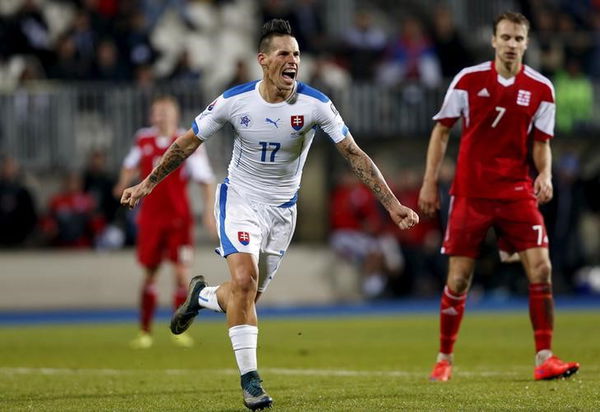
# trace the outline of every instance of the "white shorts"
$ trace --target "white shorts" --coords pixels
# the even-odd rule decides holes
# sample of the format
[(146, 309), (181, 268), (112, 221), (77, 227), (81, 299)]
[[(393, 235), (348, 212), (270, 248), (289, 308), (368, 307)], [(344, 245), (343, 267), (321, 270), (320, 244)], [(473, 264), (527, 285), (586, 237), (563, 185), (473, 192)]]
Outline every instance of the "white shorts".
[(250, 202), (245, 199), (227, 183), (222, 183), (217, 186), (214, 212), (221, 246), (215, 251), (224, 257), (234, 253), (248, 253), (254, 255), (258, 263), (259, 273), (258, 292), (264, 292), (273, 278), (290, 243), (295, 229), (297, 210), (295, 204), (289, 207), (282, 207)]

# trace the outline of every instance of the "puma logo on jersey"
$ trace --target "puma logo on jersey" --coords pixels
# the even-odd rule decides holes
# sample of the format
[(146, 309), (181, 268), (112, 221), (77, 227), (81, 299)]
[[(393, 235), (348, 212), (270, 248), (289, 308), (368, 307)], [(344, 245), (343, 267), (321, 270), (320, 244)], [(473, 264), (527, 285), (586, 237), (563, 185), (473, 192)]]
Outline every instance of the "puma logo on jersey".
[(268, 118), (265, 118), (265, 122), (268, 123), (273, 124), (277, 129), (278, 127), (278, 123), (280, 120), (280, 118), (279, 118), (276, 120), (272, 120)]
[(487, 89), (486, 88), (482, 88), (477, 94), (477, 96), (482, 97), (490, 97), (490, 95)]

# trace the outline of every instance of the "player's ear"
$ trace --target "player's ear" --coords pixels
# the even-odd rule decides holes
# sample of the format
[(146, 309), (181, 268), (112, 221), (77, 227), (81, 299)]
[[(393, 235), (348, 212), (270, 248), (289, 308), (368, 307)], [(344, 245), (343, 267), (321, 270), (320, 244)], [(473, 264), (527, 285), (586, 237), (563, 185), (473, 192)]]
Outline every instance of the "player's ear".
[(266, 63), (267, 57), (265, 53), (261, 52), (259, 52), (257, 56), (257, 62), (258, 62), (260, 66), (264, 68), (267, 64)]

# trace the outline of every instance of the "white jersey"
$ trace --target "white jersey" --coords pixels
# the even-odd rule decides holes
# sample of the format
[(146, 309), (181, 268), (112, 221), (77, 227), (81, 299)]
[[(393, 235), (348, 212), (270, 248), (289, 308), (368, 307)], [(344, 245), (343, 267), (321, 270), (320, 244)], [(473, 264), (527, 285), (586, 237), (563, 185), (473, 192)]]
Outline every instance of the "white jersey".
[(268, 103), (261, 96), (259, 92), (260, 81), (253, 81), (227, 90), (207, 107), (193, 122), (192, 128), (197, 137), (204, 140), (213, 135), (228, 121), (233, 127), (235, 135), (233, 153), (228, 169), (227, 183), (245, 198), (253, 202), (285, 207), (295, 204), (305, 161), (316, 131), (317, 126), (321, 127), (336, 144), (348, 135), (348, 130), (341, 117), (328, 97), (319, 91), (301, 82), (297, 82), (295, 92), (290, 99), (279, 103)]

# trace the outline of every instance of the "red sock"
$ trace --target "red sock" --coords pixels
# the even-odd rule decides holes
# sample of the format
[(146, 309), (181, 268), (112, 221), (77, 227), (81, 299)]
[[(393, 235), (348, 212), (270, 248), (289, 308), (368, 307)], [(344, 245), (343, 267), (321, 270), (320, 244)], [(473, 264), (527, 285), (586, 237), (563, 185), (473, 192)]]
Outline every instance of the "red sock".
[(464, 313), (466, 298), (467, 294), (465, 293), (459, 295), (446, 286), (442, 295), (440, 311), (440, 352), (446, 354), (453, 354), (453, 347), (456, 340), (462, 318)]
[(140, 315), (141, 329), (144, 331), (149, 333), (151, 329), (151, 324), (153, 319), (157, 301), (157, 294), (155, 285), (145, 285), (142, 290), (141, 300), (140, 305)]
[(186, 299), (188, 290), (186, 286), (179, 286), (175, 291), (173, 297), (173, 310), (175, 311), (185, 300)]
[(536, 352), (546, 349), (550, 351), (553, 331), (553, 301), (551, 284), (546, 283), (529, 284), (529, 307), (530, 317), (534, 333)]

